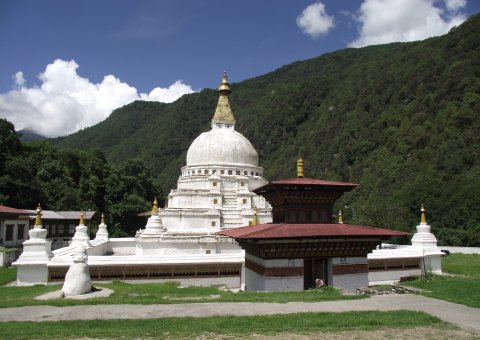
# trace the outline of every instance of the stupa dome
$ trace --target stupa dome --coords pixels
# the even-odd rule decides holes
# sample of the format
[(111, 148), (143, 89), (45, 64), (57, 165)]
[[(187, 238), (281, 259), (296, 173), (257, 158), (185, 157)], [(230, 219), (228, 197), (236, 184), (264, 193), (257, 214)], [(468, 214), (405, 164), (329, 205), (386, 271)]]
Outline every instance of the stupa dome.
[(188, 150), (186, 162), (186, 166), (197, 165), (220, 164), (247, 165), (258, 166), (258, 154), (247, 138), (232, 129), (219, 128), (219, 129), (212, 128), (211, 131), (203, 133), (195, 139)]
[(248, 139), (234, 130), (235, 121), (232, 110), (231, 110), (228, 97), (231, 92), (226, 73), (224, 72), (223, 78), (218, 88), (219, 99), (215, 113), (212, 119), (212, 127), (211, 131), (205, 132), (196, 138), (191, 145), (187, 153), (186, 166), (202, 165), (212, 165), (216, 164), (229, 165), (245, 165), (258, 166), (258, 154)]

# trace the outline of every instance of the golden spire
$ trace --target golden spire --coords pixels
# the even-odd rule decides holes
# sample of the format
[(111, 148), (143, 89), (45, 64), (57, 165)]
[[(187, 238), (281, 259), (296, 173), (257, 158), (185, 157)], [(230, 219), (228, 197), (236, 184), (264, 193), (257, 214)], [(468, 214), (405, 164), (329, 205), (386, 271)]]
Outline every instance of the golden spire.
[(342, 211), (343, 210), (339, 209), (338, 218), (338, 222), (339, 224), (343, 224), (343, 218)]
[(83, 225), (85, 224), (84, 219), (84, 214), (82, 213), (81, 212), (80, 217), (79, 225)]
[(257, 225), (258, 223), (257, 208), (254, 208), (254, 213), (253, 218), (252, 225)]
[(156, 196), (153, 202), (152, 210), (151, 211), (151, 215), (156, 215), (158, 212), (158, 204)]
[(104, 213), (102, 213), (101, 218), (101, 224), (105, 224)]
[(302, 178), (304, 177), (304, 162), (302, 157), (300, 157), (297, 161), (297, 177)]
[(39, 203), (37, 208), (36, 211), (36, 216), (35, 225), (42, 225), (41, 216), (41, 211), (42, 211), (40, 203)]
[(212, 123), (224, 123), (234, 125), (235, 121), (232, 110), (231, 110), (228, 98), (231, 92), (230, 85), (227, 79), (227, 74), (225, 70), (224, 72), (222, 80), (217, 89), (219, 96), (218, 103), (214, 115), (212, 119)]
[(423, 224), (427, 224), (426, 217), (426, 211), (423, 204), (422, 203), (421, 210), (421, 222), (419, 223)]

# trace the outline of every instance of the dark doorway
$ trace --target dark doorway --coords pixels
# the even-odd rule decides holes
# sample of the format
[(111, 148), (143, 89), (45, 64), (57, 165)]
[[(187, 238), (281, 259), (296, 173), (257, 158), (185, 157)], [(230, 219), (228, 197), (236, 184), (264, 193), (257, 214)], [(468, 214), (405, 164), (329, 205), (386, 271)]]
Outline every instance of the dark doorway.
[(304, 259), (304, 291), (316, 287), (315, 280), (320, 279), (327, 285), (328, 280), (327, 276), (328, 270), (327, 263), (327, 259)]

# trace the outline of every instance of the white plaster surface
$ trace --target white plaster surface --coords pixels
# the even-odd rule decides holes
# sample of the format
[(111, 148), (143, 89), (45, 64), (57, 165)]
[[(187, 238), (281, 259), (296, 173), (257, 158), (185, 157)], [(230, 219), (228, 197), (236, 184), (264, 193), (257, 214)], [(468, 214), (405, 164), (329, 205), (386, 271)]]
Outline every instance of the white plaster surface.
[(65, 281), (63, 285), (62, 290), (65, 296), (76, 296), (89, 293), (92, 290), (90, 274), (87, 262), (87, 255), (85, 246), (79, 244), (73, 257), (73, 264), (71, 264), (69, 269), (65, 277)]
[(339, 288), (347, 291), (354, 292), (359, 288), (368, 287), (369, 283), (369, 278), (368, 273), (356, 273), (358, 274), (334, 275), (333, 274), (332, 280), (332, 284), (335, 288)]

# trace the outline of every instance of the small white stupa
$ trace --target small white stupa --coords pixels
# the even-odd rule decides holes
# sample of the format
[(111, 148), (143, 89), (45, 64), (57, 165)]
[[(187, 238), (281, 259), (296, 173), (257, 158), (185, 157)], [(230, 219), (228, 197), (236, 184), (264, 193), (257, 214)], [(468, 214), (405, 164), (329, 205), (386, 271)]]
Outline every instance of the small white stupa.
[(86, 248), (84, 244), (80, 244), (76, 246), (76, 250), (73, 256), (73, 265), (72, 263), (65, 277), (64, 284), (62, 290), (64, 296), (75, 296), (89, 293), (92, 289), (91, 283), (91, 279), (89, 269), (87, 262), (88, 257), (86, 252)]
[(46, 239), (47, 234), (47, 230), (43, 228), (41, 218), (41, 206), (39, 204), (36, 210), (36, 216), (34, 228), (29, 230), (29, 239), (23, 243), (23, 252), (17, 261), (12, 264), (17, 267), (17, 285), (22, 286), (38, 284), (46, 284), (48, 280), (47, 264), (52, 256), (51, 247), (51, 241)]
[(412, 248), (417, 249), (422, 252), (424, 264), (423, 271), (429, 271), (436, 274), (442, 274), (441, 265), (441, 258), (444, 254), (437, 245), (437, 240), (433, 233), (431, 233), (431, 226), (427, 224), (426, 217), (426, 211), (422, 203), (421, 210), (421, 219), (420, 224), (415, 227), (417, 231), (412, 238), (411, 242), (412, 244)]
[(437, 245), (437, 241), (435, 237), (431, 232), (431, 227), (427, 224), (426, 217), (426, 211), (422, 203), (420, 224), (415, 227), (417, 231), (414, 235), (411, 241), (412, 245), (391, 249), (392, 248), (377, 249), (368, 255), (369, 267), (370, 265), (369, 280), (370, 284), (386, 284), (400, 280), (404, 277), (412, 276), (425, 275), (428, 273), (438, 274), (442, 274), (441, 263), (441, 258), (444, 254)]
[(76, 231), (72, 239), (71, 245), (74, 246), (80, 245), (84, 245), (85, 247), (90, 248), (91, 246), (90, 242), (90, 238), (87, 231), (88, 229), (84, 221), (84, 216), (82, 212), (80, 215), (80, 219), (79, 224), (76, 228)]
[(95, 237), (95, 241), (108, 241), (109, 239), (109, 234), (107, 229), (107, 225), (105, 223), (104, 215), (102, 212), (101, 218), (101, 222), (98, 228), (98, 230)]

